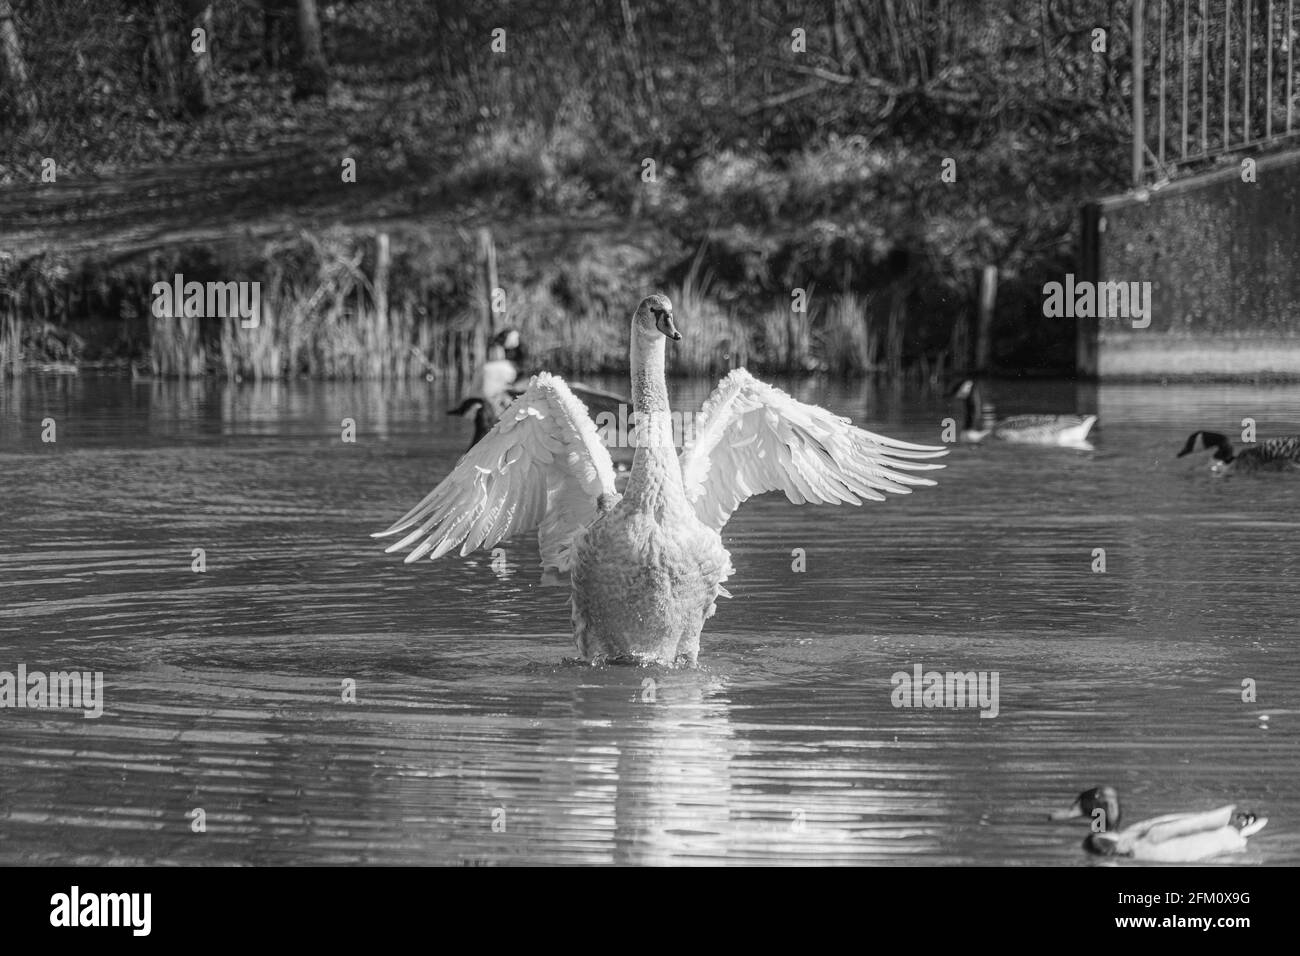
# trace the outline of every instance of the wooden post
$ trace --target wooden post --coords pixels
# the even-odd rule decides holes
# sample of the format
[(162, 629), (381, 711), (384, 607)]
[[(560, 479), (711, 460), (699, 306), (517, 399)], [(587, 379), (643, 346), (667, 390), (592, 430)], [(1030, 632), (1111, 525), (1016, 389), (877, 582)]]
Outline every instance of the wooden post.
[(1133, 0), (1131, 40), (1132, 45), (1131, 54), (1133, 139), (1132, 146), (1132, 178), (1135, 189), (1141, 184), (1143, 176), (1145, 139), (1144, 62), (1144, 21), (1145, 17), (1144, 0)]
[[(1081, 210), (1081, 237), (1078, 266), (1079, 280), (1094, 283), (1100, 281), (1102, 255), (1103, 213), (1099, 203), (1087, 203)], [(1099, 370), (1099, 321), (1095, 318), (1078, 317), (1076, 321), (1076, 372), (1080, 377), (1095, 378)]]
[(991, 349), (991, 327), (994, 310), (998, 278), (997, 266), (987, 265), (983, 271), (981, 278), (978, 307), (975, 356), (973, 364), (976, 372), (986, 371), (989, 365)]
[(948, 350), (950, 354), (954, 371), (963, 372), (970, 371), (971, 353), (971, 330), (972, 322), (968, 312), (954, 321), (950, 334)]
[(315, 0), (297, 0), (298, 28), (300, 58), (295, 78), (295, 97), (302, 98), (312, 96), (325, 96), (328, 88), (328, 70), (323, 51), (320, 23)]
[[(373, 346), (370, 350), (370, 374), (374, 377), (380, 377), (386, 357), (391, 354), (390, 341), (389, 300), (390, 243), (388, 233), (379, 232), (376, 238), (376, 259), (373, 283), (375, 317), (371, 335)], [(359, 313), (357, 317), (359, 322), (365, 320)]]
[(375, 309), (380, 323), (387, 323), (389, 308), (388, 283), (391, 260), (389, 234), (380, 232), (376, 238), (376, 260), (374, 276), (374, 299)]
[(496, 315), (493, 309), (493, 293), (499, 287), (498, 278), (496, 252), (491, 232), (486, 228), (481, 228), (478, 233), (478, 242), (483, 292), (483, 325), (489, 342), (496, 334)]

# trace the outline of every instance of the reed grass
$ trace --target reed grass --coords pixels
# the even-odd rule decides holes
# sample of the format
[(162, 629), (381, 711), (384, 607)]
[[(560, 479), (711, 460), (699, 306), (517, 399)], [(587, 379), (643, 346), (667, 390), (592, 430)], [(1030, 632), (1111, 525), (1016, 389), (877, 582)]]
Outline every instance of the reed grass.
[[(120, 339), (160, 378), (192, 378), (208, 374), (253, 381), (301, 377), (350, 380), (467, 379), (487, 355), (486, 292), (471, 242), (458, 252), (394, 240), (391, 245), (375, 235), (337, 231), (303, 235), (245, 253), (242, 260), (227, 250), (177, 250), (76, 279), (47, 262), (31, 263), (23, 276), (11, 274), (0, 283), (0, 368), (18, 372), (24, 360), (24, 332), (34, 342), (32, 329), (101, 323), (107, 307), (120, 310)], [(783, 296), (764, 309), (745, 311), (717, 296), (701, 249), (680, 283), (669, 289), (684, 338), (669, 351), (673, 374), (717, 376), (743, 364), (783, 374), (824, 370), (846, 375), (874, 374), (885, 367), (900, 375), (905, 311), (896, 301), (885, 329), (873, 324), (873, 297), (852, 291), (813, 297), (811, 311), (797, 313)], [(491, 317), (494, 328), (518, 327), (528, 348), (522, 371), (546, 370), (573, 376), (627, 371), (628, 318), (635, 298), (654, 287), (639, 273), (634, 255), (593, 248), (570, 258), (551, 256), (543, 266), (502, 277), (504, 308)], [(152, 313), (152, 284), (177, 272), (188, 281), (258, 281), (261, 285), (259, 322), (245, 328), (239, 318), (159, 317)], [(923, 376), (936, 374), (928, 362)]]
[(729, 310), (708, 296), (712, 276), (702, 269), (702, 255), (697, 253), (683, 281), (671, 291), (669, 297), (682, 326), (683, 338), (672, 350), (671, 369), (680, 374), (719, 374), (749, 363), (752, 347), (750, 330)]
[(850, 291), (834, 295), (824, 313), (824, 319), (820, 332), (820, 351), (829, 370), (842, 374), (860, 374), (875, 371), (880, 351), (880, 337), (871, 320), (871, 298)]

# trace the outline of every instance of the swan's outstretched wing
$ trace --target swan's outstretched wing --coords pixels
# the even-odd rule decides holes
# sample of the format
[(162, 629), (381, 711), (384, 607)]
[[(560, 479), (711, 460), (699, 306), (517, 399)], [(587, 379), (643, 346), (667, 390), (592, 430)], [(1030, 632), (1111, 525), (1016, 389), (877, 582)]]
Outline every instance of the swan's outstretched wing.
[(435, 559), (460, 546), (461, 555), (537, 528), (544, 567), (568, 571), (572, 538), (596, 516), (598, 495), (614, 493), (614, 472), (609, 452), (601, 442), (586, 408), (559, 378), (541, 372), (530, 380), (528, 389), (503, 412), (497, 425), (462, 457), (450, 474), (409, 512), (376, 538), (406, 532), (403, 538), (386, 549), (390, 554), (423, 539), (404, 559), (409, 563), (430, 552)]
[(848, 420), (819, 407), (799, 402), (784, 392), (755, 379), (744, 369), (735, 369), (722, 380), (706, 402), (694, 439), (680, 456), (686, 493), (702, 523), (720, 531), (736, 508), (750, 496), (769, 491), (783, 491), (792, 503), (861, 504), (860, 499), (883, 500), (885, 492), (908, 493), (913, 485), (931, 485), (934, 481), (904, 473), (944, 467), (915, 461), (945, 455), (948, 449), (902, 442), (853, 427)]

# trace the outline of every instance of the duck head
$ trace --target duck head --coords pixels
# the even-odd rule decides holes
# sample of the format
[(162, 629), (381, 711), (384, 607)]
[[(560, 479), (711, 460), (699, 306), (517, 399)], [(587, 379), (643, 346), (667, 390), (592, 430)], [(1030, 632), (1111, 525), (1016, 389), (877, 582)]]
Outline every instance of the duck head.
[[(1096, 819), (1096, 811), (1100, 809), (1104, 813), (1102, 830), (1094, 833), (1088, 838), (1091, 843), (1094, 837), (1102, 837), (1114, 831), (1118, 830), (1121, 812), (1117, 791), (1112, 786), (1098, 786), (1082, 792), (1069, 808), (1049, 814), (1049, 819), (1055, 821), (1083, 818), (1091, 820)], [(1111, 852), (1099, 848), (1093, 852)]]
[(1191, 434), (1177, 457), (1182, 457), (1197, 451), (1214, 451), (1214, 461), (1212, 469), (1217, 472), (1221, 472), (1227, 469), (1233, 462), (1235, 457), (1230, 442), (1223, 434), (1206, 431), (1198, 431)]
[(680, 341), (682, 336), (674, 324), (672, 304), (666, 296), (655, 293), (642, 300), (633, 317), (633, 328), (641, 337), (654, 337), (661, 334), (675, 341)]

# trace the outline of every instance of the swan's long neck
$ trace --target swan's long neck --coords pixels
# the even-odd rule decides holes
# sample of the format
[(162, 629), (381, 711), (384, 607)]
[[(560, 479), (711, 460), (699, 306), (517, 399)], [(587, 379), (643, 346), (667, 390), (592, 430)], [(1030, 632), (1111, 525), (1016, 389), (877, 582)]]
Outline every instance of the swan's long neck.
[(665, 338), (661, 336), (645, 337), (639, 334), (634, 324), (632, 332), (631, 381), (633, 404), (636, 415), (636, 449), (625, 497), (646, 508), (661, 511), (666, 503), (685, 503), (684, 491), (674, 443), (665, 374)]

